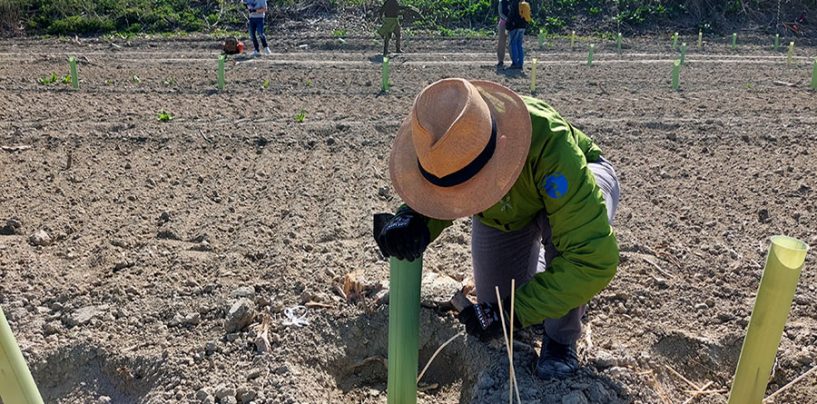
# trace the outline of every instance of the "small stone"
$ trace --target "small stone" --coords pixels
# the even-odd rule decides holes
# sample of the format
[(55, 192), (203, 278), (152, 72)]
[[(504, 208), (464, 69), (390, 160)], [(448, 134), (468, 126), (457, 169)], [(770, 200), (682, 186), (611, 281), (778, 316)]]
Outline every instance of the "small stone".
[(694, 308), (697, 310), (705, 310), (709, 308), (709, 306), (705, 303), (699, 303), (694, 306)]
[(231, 333), (240, 331), (250, 324), (255, 316), (255, 310), (254, 303), (248, 299), (244, 298), (241, 298), (234, 303), (229, 310), (226, 318), (225, 327), (227, 332)]
[(97, 398), (97, 403), (102, 404), (108, 404), (112, 402), (112, 400), (110, 397), (106, 396), (101, 396)]
[(47, 335), (58, 334), (62, 329), (62, 327), (60, 323), (56, 322), (50, 322), (43, 325), (43, 329), (44, 335), (49, 336)]
[(237, 393), (237, 397), (241, 403), (249, 403), (257, 397), (257, 393), (254, 389), (246, 388), (239, 389)]
[(48, 233), (43, 230), (39, 230), (33, 234), (29, 238), (29, 243), (34, 246), (47, 246), (52, 244), (52, 240)]
[(246, 298), (254, 300), (256, 295), (254, 287), (250, 286), (244, 286), (233, 290), (229, 295), (233, 298)]
[(589, 404), (585, 395), (580, 391), (573, 391), (564, 396), (563, 397), (561, 403), (564, 404)]
[(210, 341), (205, 344), (205, 351), (206, 355), (211, 355), (217, 351), (218, 347), (216, 343), (212, 341)]
[(73, 327), (73, 326), (82, 325), (89, 323), (93, 318), (97, 317), (101, 317), (108, 309), (109, 305), (101, 305), (99, 306), (87, 306), (79, 309), (69, 316), (66, 321), (67, 325)]
[(206, 399), (210, 398), (212, 401), (212, 398), (209, 392), (206, 388), (200, 388), (195, 394), (195, 398), (203, 403)]
[(247, 379), (250, 380), (257, 378), (263, 374), (264, 370), (263, 368), (252, 368), (247, 375)]
[(226, 385), (222, 384), (222, 385), (217, 386), (215, 392), (215, 396), (218, 400), (223, 402), (224, 398), (231, 397), (235, 398), (236, 393), (235, 389)]
[(618, 365), (618, 360), (610, 353), (606, 351), (600, 350), (595, 354), (594, 362), (595, 366), (599, 369), (604, 369), (612, 367)]
[(201, 321), (201, 315), (198, 313), (191, 313), (184, 317), (183, 321), (183, 324), (188, 325), (198, 325)]
[(171, 215), (167, 212), (165, 211), (160, 214), (159, 221), (163, 223), (168, 222), (171, 220)]
[(285, 374), (289, 372), (289, 369), (287, 365), (282, 365), (273, 370), (275, 374), (277, 374), (281, 375)]
[(760, 209), (759, 209), (757, 213), (758, 217), (758, 221), (761, 223), (767, 223), (771, 221), (770, 213), (769, 213), (768, 209), (764, 208)]
[(425, 271), (422, 276), (421, 285), (421, 302), (430, 305), (450, 302), (453, 296), (462, 289), (462, 283), (455, 280), (445, 275), (439, 274), (429, 271)]

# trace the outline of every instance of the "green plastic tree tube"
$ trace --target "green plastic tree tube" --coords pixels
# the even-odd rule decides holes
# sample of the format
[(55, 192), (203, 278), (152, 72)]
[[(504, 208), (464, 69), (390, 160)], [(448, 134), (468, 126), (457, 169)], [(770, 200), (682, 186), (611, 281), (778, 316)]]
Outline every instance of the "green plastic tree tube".
[(225, 86), (225, 71), (224, 73), (225, 65), (225, 55), (220, 55), (218, 59), (217, 78), (217, 86), (219, 91), (223, 91)]
[(787, 64), (791, 64), (793, 62), (793, 58), (794, 52), (795, 43), (793, 41), (789, 44), (787, 52)]
[(422, 267), (422, 258), (412, 261), (401, 260), (391, 257), (390, 262), (389, 320), (388, 349), (388, 368), (387, 395), (389, 404), (415, 404), (417, 400), (417, 381), (419, 349), (418, 345), (419, 333), (420, 296)]
[(573, 49), (575, 44), (575, 40), (576, 36), (575, 31), (574, 29), (572, 32), (571, 30), (570, 45), (571, 49)]
[(803, 241), (789, 237), (779, 235), (771, 237), (771, 243), (751, 317), (728, 400), (728, 404), (760, 404), (763, 400), (778, 347), (793, 299), (808, 248)]
[(682, 43), (680, 50), (680, 64), (683, 65), (685, 61), (685, 57), (687, 50), (687, 45), (684, 41), (684, 43)]
[(539, 46), (540, 49), (544, 47), (545, 37), (545, 33), (543, 29), (540, 29), (538, 36), (538, 40)]
[(616, 43), (617, 49), (620, 53), (621, 50), (622, 42), (622, 34), (620, 31), (617, 36)]
[(736, 49), (737, 34), (735, 33), (733, 33), (732, 36), (732, 48), (733, 50)]
[(672, 35), (672, 43), (671, 47), (674, 51), (677, 47), (677, 45), (679, 34), (680, 33), (676, 32)]
[(381, 90), (385, 93), (389, 91), (389, 58), (384, 56), (383, 58), (381, 76)]
[(675, 91), (679, 90), (680, 84), (680, 70), (681, 64), (680, 60), (676, 60), (674, 63), (672, 73), (672, 87)]
[(776, 52), (779, 48), (780, 40), (780, 36), (781, 35), (777, 34), (775, 36), (774, 46), (773, 48)]
[(79, 89), (78, 78), (78, 73), (77, 60), (75, 57), (71, 56), (68, 61), (69, 61), (69, 67), (71, 78), (72, 87), (75, 89)]
[(14, 336), (3, 312), (0, 307), (0, 396), (5, 403), (38, 404), (42, 404), (43, 401)]
[(699, 49), (702, 48), (702, 38), (703, 36), (702, 31), (699, 30), (698, 39), (697, 45)]
[(813, 65), (812, 78), (811, 83), (811, 87), (813, 90), (817, 90), (817, 58), (815, 58)]
[(530, 90), (531, 94), (535, 94), (536, 92), (536, 76), (537, 66), (538, 60), (535, 58), (532, 59), (531, 74), (531, 79)]
[(592, 65), (593, 60), (594, 48), (594, 44), (590, 44), (589, 49), (587, 60), (587, 64), (588, 66)]

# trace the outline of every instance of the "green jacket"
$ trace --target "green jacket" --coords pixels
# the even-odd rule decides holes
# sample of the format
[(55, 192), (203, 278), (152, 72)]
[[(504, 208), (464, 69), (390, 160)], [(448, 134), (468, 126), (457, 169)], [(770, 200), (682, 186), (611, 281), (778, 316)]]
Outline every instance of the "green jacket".
[[(527, 162), (515, 184), (499, 202), (485, 211), (476, 215), (483, 224), (504, 231), (518, 230), (531, 223), (540, 211), (546, 211), (552, 233), (552, 242), (559, 254), (548, 263), (547, 271), (538, 274), (516, 291), (515, 312), (523, 327), (538, 323), (545, 319), (561, 317), (574, 308), (586, 303), (609, 283), (615, 274), (619, 260), (618, 244), (608, 220), (603, 195), (586, 163), (597, 161), (602, 151), (589, 137), (566, 121), (551, 107), (541, 100), (523, 96), (532, 120), (532, 140)], [(428, 225), (433, 239), (453, 222), (429, 218)]]

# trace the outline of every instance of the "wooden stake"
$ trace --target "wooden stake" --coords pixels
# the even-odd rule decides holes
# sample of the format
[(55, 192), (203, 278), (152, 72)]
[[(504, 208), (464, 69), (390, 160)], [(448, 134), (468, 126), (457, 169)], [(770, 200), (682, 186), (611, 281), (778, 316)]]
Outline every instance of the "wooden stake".
[(511, 342), (510, 340), (509, 342), (507, 328), (505, 326), (504, 313), (502, 309), (502, 302), (501, 297), (498, 286), (495, 286), (495, 291), (497, 299), (497, 304), (499, 308), (501, 324), (506, 345), (506, 350), (508, 355), (509, 363), (509, 403), (512, 404), (513, 400), (513, 389), (515, 386), (515, 375), (512, 364), (513, 363), (511, 350), (510, 346)]

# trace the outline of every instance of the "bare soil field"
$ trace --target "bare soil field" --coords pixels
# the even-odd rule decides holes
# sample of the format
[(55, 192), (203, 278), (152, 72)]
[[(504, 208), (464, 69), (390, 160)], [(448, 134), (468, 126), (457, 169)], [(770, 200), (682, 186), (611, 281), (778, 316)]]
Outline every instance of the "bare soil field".
[[(516, 76), (496, 71), (493, 40), (411, 36), (405, 40), (405, 52), (391, 60), (391, 92), (380, 94), (381, 43), (364, 34), (340, 39), (312, 32), (278, 32), (270, 35), (271, 57), (227, 60), (225, 92), (215, 91), (217, 41), (200, 38), (108, 42), (92, 39), (74, 41), (24, 39), (0, 41), (0, 147), (0, 247), (0, 301), (45, 399), (49, 403), (233, 402), (290, 403), (386, 402), (387, 306), (376, 301), (377, 285), (388, 285), (388, 268), (371, 237), (371, 214), (394, 209), (400, 202), (390, 185), (387, 164), (391, 141), (417, 93), (427, 84), (445, 77), (494, 80), (524, 94), (530, 94), (530, 64)], [(573, 49), (562, 39), (541, 47), (528, 37), (528, 59), (538, 58), (538, 94), (599, 143), (620, 174), (622, 192), (616, 226), (622, 261), (613, 283), (591, 302), (580, 347), (583, 369), (567, 380), (543, 382), (532, 373), (540, 330), (520, 331), (514, 352), (523, 402), (560, 403), (684, 403), (694, 389), (671, 370), (710, 391), (690, 402), (723, 403), (734, 371), (771, 235), (784, 233), (817, 246), (817, 93), (808, 89), (816, 47), (798, 46), (792, 65), (762, 37), (733, 51), (725, 38), (698, 49), (691, 38), (678, 92), (669, 88), (674, 53), (665, 39), (627, 39), (620, 53), (613, 43), (598, 43), (592, 67), (586, 64), (587, 37)], [(420, 403), (495, 403), (507, 399), (507, 359), (504, 346), (459, 336), (436, 359), (421, 383)], [(457, 289), (470, 282), (469, 220), (460, 220), (429, 247), (424, 264), (429, 289), (441, 292), (424, 299), (420, 328), (421, 367), (443, 342), (463, 329), (445, 306), (447, 285)], [(769, 393), (817, 364), (817, 265), (809, 255), (782, 340)], [(808, 378), (787, 391), (777, 402), (817, 402), (817, 378)], [(67, 55), (79, 57), (80, 90), (61, 83), (38, 85), (37, 78), (68, 73)], [(337, 291), (343, 277), (354, 272), (367, 288), (364, 300), (351, 304)], [(166, 123), (156, 119), (162, 109), (175, 117)]]

